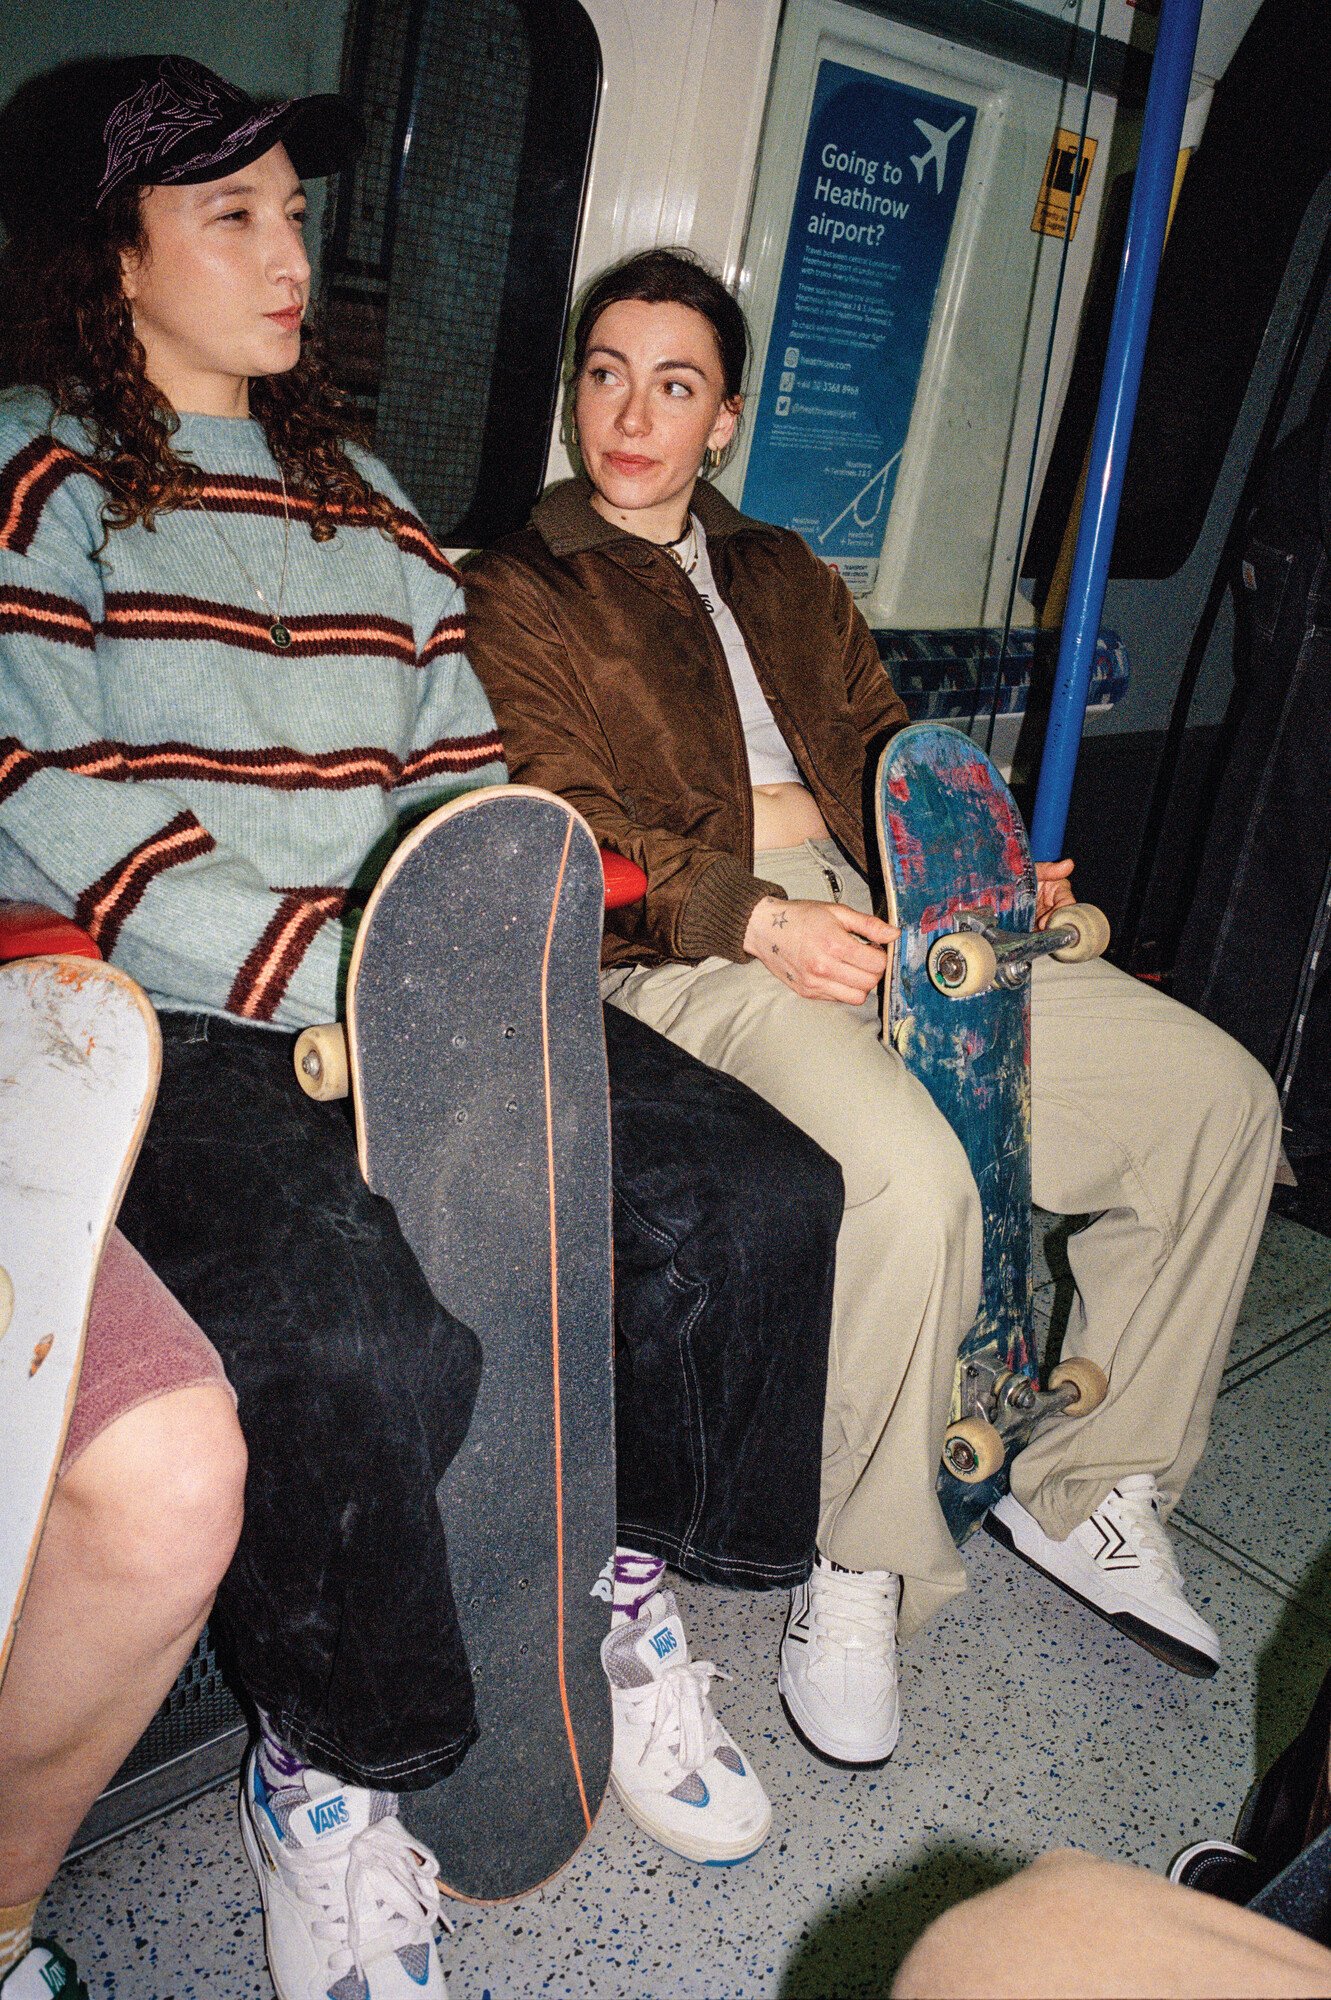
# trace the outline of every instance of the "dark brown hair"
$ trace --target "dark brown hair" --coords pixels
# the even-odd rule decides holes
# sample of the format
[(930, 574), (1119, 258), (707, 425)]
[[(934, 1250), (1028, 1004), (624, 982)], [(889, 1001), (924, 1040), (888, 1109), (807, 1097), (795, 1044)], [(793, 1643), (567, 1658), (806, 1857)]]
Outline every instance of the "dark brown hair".
[[(108, 490), (103, 519), (110, 530), (152, 524), (159, 513), (189, 504), (200, 475), (172, 450), (177, 414), (150, 381), (122, 287), (121, 255), (148, 249), (138, 188), (110, 196), (98, 212), (24, 230), (0, 252), (0, 387), (31, 386), (46, 390), (57, 412), (81, 420), (93, 445), (91, 463)], [(286, 373), (252, 380), (249, 405), (292, 492), (312, 502), (311, 534), (319, 543), (332, 538), (339, 520), (371, 521), (396, 539), (397, 514), (390, 501), (370, 487), (345, 451), (346, 442), (365, 442), (355, 412), (331, 378), (316, 340), (307, 327), (298, 363)]]
[(657, 248), (636, 254), (603, 274), (588, 290), (578, 314), (573, 340), (572, 363), (574, 378), (581, 375), (596, 318), (610, 305), (627, 300), (684, 305), (700, 313), (712, 327), (721, 359), (726, 399), (742, 394), (749, 353), (749, 337), (744, 313), (733, 295), (693, 252), (680, 248)]

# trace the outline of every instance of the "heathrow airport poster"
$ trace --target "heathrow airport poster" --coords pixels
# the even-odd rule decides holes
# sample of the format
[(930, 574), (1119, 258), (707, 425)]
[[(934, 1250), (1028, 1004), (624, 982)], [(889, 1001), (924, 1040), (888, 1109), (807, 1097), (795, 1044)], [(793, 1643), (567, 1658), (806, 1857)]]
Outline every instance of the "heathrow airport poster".
[(798, 530), (859, 596), (871, 591), (924, 358), (931, 318), (974, 128), (975, 107), (826, 59), (819, 66), (757, 410), (741, 505), (746, 513)]

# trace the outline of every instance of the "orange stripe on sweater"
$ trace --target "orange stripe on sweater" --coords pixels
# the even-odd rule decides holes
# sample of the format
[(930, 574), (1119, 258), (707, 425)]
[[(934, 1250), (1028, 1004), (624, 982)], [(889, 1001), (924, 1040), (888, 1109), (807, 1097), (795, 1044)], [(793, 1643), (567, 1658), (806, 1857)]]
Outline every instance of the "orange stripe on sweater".
[(116, 882), (92, 905), (90, 913), (95, 923), (102, 924), (124, 894), (145, 871), (156, 872), (156, 867), (168, 863), (171, 855), (182, 848), (197, 846), (202, 828), (181, 828), (165, 838), (154, 840), (138, 850)]
[[(298, 941), (302, 926), (309, 926), (310, 936), (305, 940), (301, 955), (323, 923), (338, 912), (343, 899), (336, 891), (297, 906), (275, 940), (268, 957), (255, 976), (251, 990), (237, 1011), (246, 1017), (267, 1017), (265, 1006), (269, 989), (281, 972), (284, 957), (293, 944)], [(289, 984), (289, 972), (282, 985)]]

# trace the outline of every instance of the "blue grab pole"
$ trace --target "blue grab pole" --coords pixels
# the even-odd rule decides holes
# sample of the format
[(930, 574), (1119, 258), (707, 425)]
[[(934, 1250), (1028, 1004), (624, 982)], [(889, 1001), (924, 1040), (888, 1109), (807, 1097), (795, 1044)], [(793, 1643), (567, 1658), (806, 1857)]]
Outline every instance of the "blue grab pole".
[(1061, 853), (1111, 555), (1155, 289), (1166, 230), (1203, 0), (1163, 0), (1103, 378), (1089, 456), (1085, 499), (1079, 523), (1031, 834), (1035, 859), (1055, 860)]

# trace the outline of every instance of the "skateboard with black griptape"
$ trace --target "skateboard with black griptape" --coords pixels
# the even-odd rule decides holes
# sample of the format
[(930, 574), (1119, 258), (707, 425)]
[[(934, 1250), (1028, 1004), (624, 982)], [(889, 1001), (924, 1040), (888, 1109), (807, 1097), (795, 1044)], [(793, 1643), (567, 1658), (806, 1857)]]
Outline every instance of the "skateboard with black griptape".
[(514, 785), (468, 793), (425, 818), (398, 847), (367, 902), (349, 966), (346, 1027), (308, 1029), (296, 1045), (297, 1074), (312, 1096), (353, 1095), (361, 1167), (370, 1188), (388, 1199), (436, 1297), (479, 1338), (483, 1372), (468, 1435), (437, 1489), (458, 1616), (474, 1679), (480, 1737), (454, 1774), (427, 1791), (401, 1794), (402, 1819), (438, 1855), (441, 1884), (452, 1895), (484, 1902), (510, 1899), (542, 1885), (566, 1863), (589, 1833), (609, 1782), (611, 1698), (599, 1655), (609, 1613), (597, 1581), (615, 1547), (609, 1111), (599, 972), (602, 913), (612, 872), (622, 901), (641, 895), (641, 873), (617, 856), (603, 862), (584, 820), (554, 795)]

